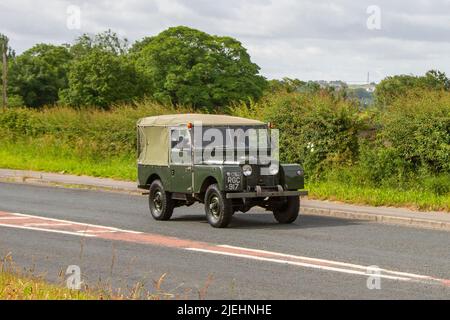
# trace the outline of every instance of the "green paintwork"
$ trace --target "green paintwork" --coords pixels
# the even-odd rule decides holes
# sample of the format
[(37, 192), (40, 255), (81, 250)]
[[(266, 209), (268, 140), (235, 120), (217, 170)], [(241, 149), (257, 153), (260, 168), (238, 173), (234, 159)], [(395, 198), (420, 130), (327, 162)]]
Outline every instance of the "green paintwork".
[[(200, 192), (204, 182), (209, 178), (212, 178), (217, 181), (219, 189), (225, 191), (230, 191), (226, 188), (226, 184), (225, 184), (227, 172), (233, 172), (237, 173), (242, 176), (240, 167), (236, 165), (197, 165), (194, 169), (194, 193), (198, 193)], [(241, 190), (241, 188), (234, 191)]]
[(183, 165), (169, 165), (170, 175), (170, 189), (167, 191), (182, 193), (192, 193), (192, 175), (191, 171), (193, 166)]
[[(257, 185), (267, 189), (277, 189), (278, 184), (282, 186), (284, 190), (298, 190), (304, 188), (303, 169), (297, 164), (281, 164), (277, 176), (260, 175), (261, 166), (252, 165), (253, 173), (250, 177), (243, 177), (241, 165), (237, 164), (224, 164), (220, 165), (212, 164), (172, 164), (170, 159), (172, 156), (170, 152), (169, 133), (174, 128), (163, 126), (176, 121), (186, 123), (186, 119), (180, 116), (163, 116), (145, 119), (153, 121), (145, 126), (139, 121), (138, 137), (138, 151), (139, 155), (138, 168), (138, 184), (140, 188), (148, 189), (154, 178), (160, 179), (166, 191), (179, 194), (199, 195), (204, 192), (207, 186), (213, 182), (217, 183), (220, 190), (227, 192), (246, 192), (254, 190)], [(250, 120), (240, 118), (218, 117), (208, 117), (208, 121), (222, 122), (227, 121), (241, 122), (248, 121), (256, 127), (260, 129), (261, 123), (255, 124)], [(196, 151), (194, 149), (191, 154), (191, 160)], [(192, 119), (200, 116), (191, 114)], [(178, 129), (183, 127), (175, 127)], [(302, 174), (298, 174), (299, 170)]]
[[(233, 192), (243, 191), (248, 179), (242, 176), (240, 165), (196, 165), (192, 166), (182, 165), (156, 166), (138, 164), (138, 173), (139, 187), (144, 188), (148, 188), (151, 181), (150, 177), (158, 176), (161, 180), (166, 190), (172, 192), (192, 194), (196, 194), (201, 193), (204, 186), (204, 182), (214, 178), (220, 189), (226, 192)], [(303, 175), (299, 176), (297, 172), (303, 169), (297, 164), (281, 164), (279, 174), (275, 177), (266, 176), (256, 177), (252, 177), (252, 181), (256, 181), (265, 179), (269, 181), (275, 181), (273, 185), (281, 184), (285, 190), (296, 190), (304, 188), (304, 180)], [(233, 173), (241, 177), (241, 183), (235, 190), (229, 190), (226, 183), (227, 173)], [(257, 184), (248, 182), (253, 187)]]
[(280, 167), (280, 177), (283, 188), (287, 190), (296, 190), (303, 189), (304, 187), (304, 176), (303, 174), (299, 176), (297, 173), (299, 170), (303, 172), (303, 170), (300, 165), (296, 164), (281, 164)]
[(238, 166), (210, 165), (205, 165), (185, 166), (179, 165), (159, 166), (138, 164), (138, 183), (140, 188), (148, 189), (148, 188), (153, 176), (158, 176), (162, 182), (166, 190), (171, 192), (190, 193), (200, 193), (203, 183), (208, 179), (213, 178), (217, 183), (220, 189), (225, 191), (224, 178), (227, 172), (241, 172), (240, 167)]
[(168, 166), (162, 166), (148, 165), (138, 164), (138, 186), (141, 188), (148, 189), (151, 182), (153, 176), (158, 176), (165, 188), (169, 190), (171, 189), (171, 178), (170, 171)]

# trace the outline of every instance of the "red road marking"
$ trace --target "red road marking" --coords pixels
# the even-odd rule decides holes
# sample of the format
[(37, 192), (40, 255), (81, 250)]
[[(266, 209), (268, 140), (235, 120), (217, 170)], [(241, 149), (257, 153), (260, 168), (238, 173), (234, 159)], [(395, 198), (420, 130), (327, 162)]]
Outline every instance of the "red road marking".
[[(213, 244), (200, 241), (179, 238), (157, 234), (138, 232), (110, 227), (76, 222), (30, 215), (4, 212), (0, 211), (0, 227), (7, 227), (65, 234), (90, 237), (116, 241), (121, 241), (180, 249), (204, 253), (225, 255), (262, 261), (289, 264), (298, 266), (357, 275), (370, 276), (367, 266), (321, 259), (305, 257), (254, 249)], [(381, 275), (380, 277), (393, 280), (422, 282), (438, 284), (446, 286), (450, 286), (450, 280), (383, 269), (380, 269)]]

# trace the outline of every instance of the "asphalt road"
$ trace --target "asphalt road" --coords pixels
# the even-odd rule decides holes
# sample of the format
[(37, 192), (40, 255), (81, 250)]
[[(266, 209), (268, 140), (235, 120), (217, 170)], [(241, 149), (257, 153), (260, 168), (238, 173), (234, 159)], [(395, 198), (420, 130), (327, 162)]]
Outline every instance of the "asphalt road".
[[(305, 216), (299, 218), (294, 225), (278, 225), (271, 214), (256, 210), (247, 214), (236, 214), (228, 229), (212, 229), (205, 220), (202, 206), (177, 208), (171, 222), (156, 222), (149, 215), (146, 197), (117, 193), (0, 183), (0, 212), (17, 213), (141, 232), (146, 241), (140, 241), (77, 236), (72, 234), (2, 226), (0, 220), (0, 257), (11, 253), (16, 264), (37, 274), (45, 274), (50, 281), (61, 281), (59, 274), (70, 265), (80, 265), (84, 281), (90, 285), (109, 285), (126, 290), (141, 282), (147, 290), (154, 291), (154, 281), (166, 273), (161, 290), (183, 298), (239, 299), (450, 299), (450, 251), (450, 233), (446, 232), (323, 217)], [(374, 265), (384, 269), (405, 273), (406, 280), (391, 279), (387, 277), (379, 279), (380, 289), (367, 289), (368, 276), (359, 274), (354, 268)], [(270, 259), (259, 256), (258, 251), (245, 251), (249, 248), (273, 252)], [(222, 245), (238, 247), (242, 254), (225, 252)], [(186, 248), (185, 243), (193, 243), (193, 248)], [(168, 237), (177, 237), (181, 244)], [(20, 216), (12, 219), (20, 222)], [(430, 282), (425, 276), (432, 277)]]

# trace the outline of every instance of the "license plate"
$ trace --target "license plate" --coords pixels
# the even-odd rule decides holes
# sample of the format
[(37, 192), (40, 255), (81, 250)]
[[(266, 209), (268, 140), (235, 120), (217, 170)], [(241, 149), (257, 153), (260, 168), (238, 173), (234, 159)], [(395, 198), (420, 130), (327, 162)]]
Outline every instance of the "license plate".
[(228, 172), (226, 178), (226, 189), (231, 191), (238, 190), (241, 184), (241, 174), (238, 172)]

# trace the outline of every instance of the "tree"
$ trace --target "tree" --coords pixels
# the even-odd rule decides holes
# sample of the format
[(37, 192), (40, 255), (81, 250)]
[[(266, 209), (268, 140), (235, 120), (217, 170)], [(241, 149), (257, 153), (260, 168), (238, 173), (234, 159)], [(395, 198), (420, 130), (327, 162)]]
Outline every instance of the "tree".
[(130, 51), (135, 60), (138, 70), (143, 76), (146, 82), (146, 93), (163, 103), (184, 104), (196, 107), (213, 107), (226, 105), (233, 101), (257, 99), (261, 96), (266, 85), (265, 79), (258, 74), (260, 69), (256, 64), (251, 62), (250, 56), (240, 42), (232, 38), (215, 36), (187, 27), (180, 26), (169, 29), (154, 37), (145, 38), (140, 42), (135, 43)]
[(380, 82), (376, 87), (375, 94), (376, 101), (378, 105), (383, 106), (391, 105), (394, 101), (396, 99), (405, 95), (408, 91), (421, 89), (432, 90), (450, 90), (450, 81), (442, 71), (430, 70), (424, 76), (402, 75), (398, 75), (387, 77)]
[(9, 89), (11, 93), (22, 98), (25, 105), (31, 107), (39, 107), (58, 102), (58, 91), (67, 87), (67, 72), (69, 63), (72, 58), (66, 47), (46, 44), (38, 44), (17, 57), (11, 64), (10, 69), (10, 74)]
[[(9, 38), (5, 35), (1, 33), (0, 34), (0, 52), (3, 53), (3, 44), (5, 49), (6, 47), (6, 54), (8, 59), (12, 59), (14, 58), (16, 54), (14, 50), (9, 46)], [(1, 64), (1, 60), (0, 62)]]
[(322, 88), (318, 82), (314, 81), (308, 81), (306, 82), (295, 78), (295, 79), (286, 77), (281, 80), (276, 79), (268, 81), (267, 92), (272, 93), (277, 93), (281, 92), (288, 93), (295, 93), (293, 92), (302, 93), (307, 93), (314, 94), (320, 92)]
[(116, 55), (123, 55), (128, 52), (129, 44), (126, 38), (121, 39), (116, 33), (110, 30), (108, 30), (92, 36), (86, 33), (77, 38), (74, 44), (70, 46), (70, 51), (72, 55), (76, 58), (80, 57), (90, 52), (95, 49), (112, 53)]
[(129, 47), (127, 39), (122, 39), (114, 32), (108, 30), (93, 36), (86, 34), (81, 35), (69, 49), (74, 58), (69, 70), (69, 87), (60, 93), (60, 100), (62, 103), (78, 107), (83, 106), (96, 106), (104, 108), (108, 108), (111, 104), (129, 101), (136, 97), (142, 96), (141, 78), (137, 73), (134, 65), (127, 54)]
[(8, 68), (8, 59), (14, 57), (15, 53), (9, 46), (9, 40), (6, 35), (0, 34), (0, 60), (1, 70), (2, 76), (1, 74), (2, 94), (2, 104), (4, 110), (7, 106), (7, 90)]
[(431, 88), (435, 90), (450, 90), (450, 79), (446, 77), (446, 73), (436, 70), (429, 70), (422, 79), (423, 84), (429, 88)]
[(107, 108), (114, 103), (129, 101), (141, 94), (139, 83), (139, 78), (136, 73), (134, 65), (126, 56), (118, 55), (112, 52), (102, 50), (99, 48), (93, 48), (90, 52), (74, 60), (71, 65), (69, 70), (68, 81), (69, 85), (67, 89), (61, 91), (61, 103), (73, 106), (98, 106), (103, 108)]
[(288, 92), (286, 93), (299, 92), (306, 84), (306, 82), (298, 79), (293, 79), (286, 77), (281, 80), (275, 79), (268, 81), (268, 85), (267, 90), (268, 91), (272, 93), (280, 92)]
[(1, 39), (0, 44), (0, 50), (2, 62), (2, 106), (4, 110), (6, 109), (7, 105), (7, 88), (6, 90), (7, 84), (7, 59), (6, 55), (7, 47), (8, 42), (6, 37), (5, 37)]

